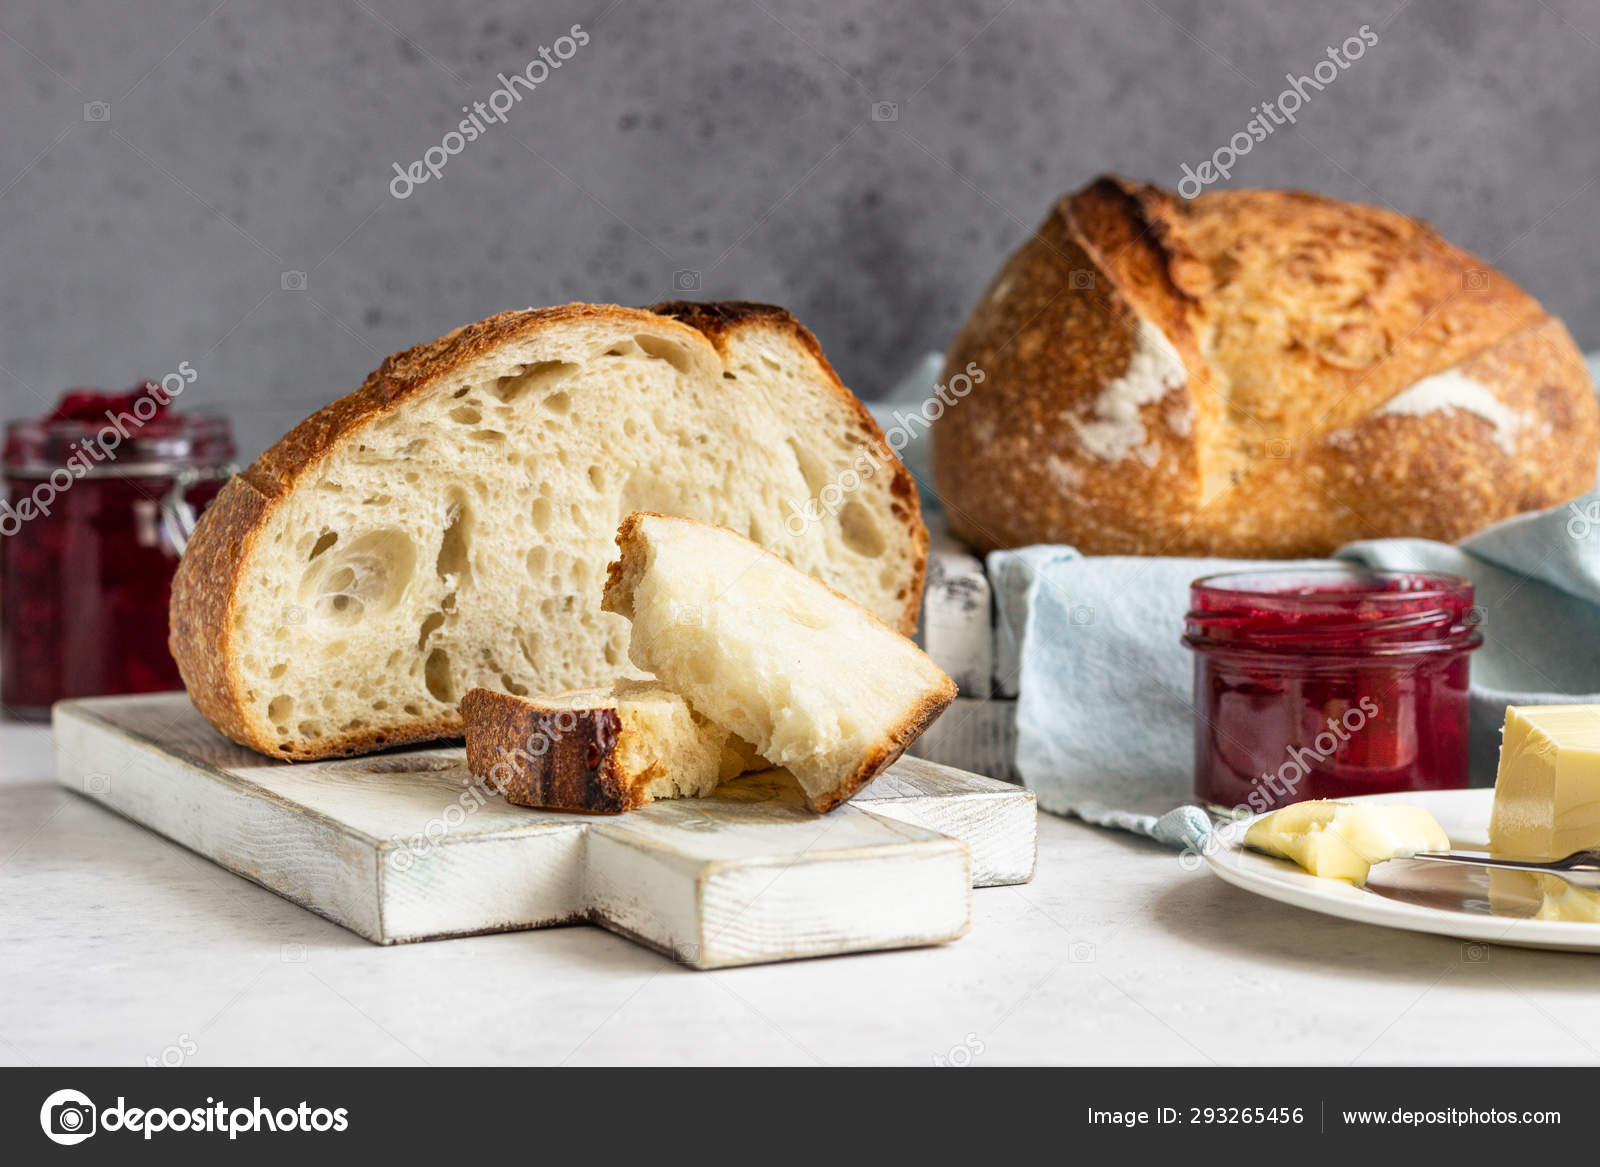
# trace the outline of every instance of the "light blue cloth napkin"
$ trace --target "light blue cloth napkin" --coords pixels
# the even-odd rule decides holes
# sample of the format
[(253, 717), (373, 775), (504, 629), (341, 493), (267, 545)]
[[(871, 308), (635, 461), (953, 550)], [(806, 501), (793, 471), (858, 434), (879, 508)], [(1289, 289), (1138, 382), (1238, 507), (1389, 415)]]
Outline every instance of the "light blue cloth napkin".
[[(1068, 547), (1030, 547), (993, 553), (987, 560), (1002, 620), (1020, 646), (1017, 768), (1043, 809), (1145, 834), (1175, 846), (1200, 846), (1210, 829), (1208, 817), (1191, 805), (1193, 763), (1192, 654), (1180, 644), (1191, 580), (1214, 572), (1287, 565), (1280, 561), (1083, 556)], [(1509, 520), (1455, 545), (1408, 539), (1367, 541), (1342, 548), (1338, 557), (1378, 567), (1451, 572), (1473, 580), (1485, 641), (1472, 659), (1471, 774), (1475, 784), (1492, 784), (1505, 706), (1509, 703), (1600, 702), (1600, 494), (1599, 490), (1566, 507)]]
[[(997, 600), (1000, 633), (1016, 643), (1020, 662), (1017, 768), (1044, 810), (1151, 836), (1174, 847), (1200, 847), (1211, 830), (1210, 819), (1192, 801), (1193, 745), (1192, 656), (1180, 642), (1191, 580), (1214, 572), (1286, 565), (1283, 561), (1142, 557), (1083, 556), (1068, 546), (1036, 546), (992, 553), (986, 563)], [(1473, 580), (1485, 640), (1471, 665), (1471, 777), (1475, 784), (1492, 785), (1506, 704), (1600, 701), (1600, 494), (1599, 489), (1563, 507), (1510, 519), (1454, 545), (1407, 538), (1359, 542), (1340, 549), (1338, 557), (1378, 567), (1451, 572)], [(927, 358), (875, 412), (887, 422), (894, 409), (925, 396), (938, 367)], [(921, 442), (901, 453), (923, 484), (925, 497), (934, 506)]]

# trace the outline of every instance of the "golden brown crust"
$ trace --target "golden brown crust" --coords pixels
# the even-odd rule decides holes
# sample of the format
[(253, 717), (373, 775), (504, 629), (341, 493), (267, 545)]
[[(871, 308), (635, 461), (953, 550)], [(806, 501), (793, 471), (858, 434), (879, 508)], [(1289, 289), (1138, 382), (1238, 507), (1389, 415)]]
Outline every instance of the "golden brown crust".
[(230, 664), (229, 635), (232, 629), (238, 564), (246, 558), (267, 509), (267, 503), (241, 475), (230, 480), (201, 516), (174, 577), (169, 608), (169, 644), (193, 703), (205, 718), (230, 738), (271, 753), (270, 743), (257, 744), (243, 714), (244, 701)]
[[(1009, 259), (947, 353), (946, 377), (974, 363), (985, 379), (933, 427), (935, 476), (955, 530), (982, 550), (1040, 542), (1069, 543), (1088, 553), (1267, 556), (1322, 555), (1351, 539), (1403, 535), (1453, 540), (1520, 511), (1555, 505), (1593, 487), (1600, 440), (1600, 408), (1579, 353), (1558, 321), (1487, 263), (1448, 244), (1426, 223), (1387, 211), (1289, 190), (1220, 191), (1186, 201), (1158, 188), (1106, 177), (1058, 203), (1030, 241)], [(1112, 457), (1081, 439), (1107, 388), (1128, 372), (1146, 322), (1155, 326), (1181, 359), (1187, 381), (1136, 406), (1137, 447)], [(1488, 412), (1460, 407), (1420, 412), (1383, 412), (1417, 381), (1452, 370), (1487, 387)]]
[[(374, 749), (461, 735), (462, 723), (459, 714), (421, 719), (400, 728), (358, 730), (322, 738), (313, 749), (281, 741), (270, 725), (255, 716), (235, 662), (234, 607), (253, 546), (277, 505), (323, 460), (407, 399), (504, 345), (546, 330), (588, 321), (632, 321), (642, 328), (679, 327), (647, 309), (577, 303), (545, 308), (503, 312), (386, 358), (357, 391), (328, 405), (299, 424), (226, 485), (202, 516), (176, 573), (171, 598), (169, 646), (195, 706), (223, 735), (266, 754), (294, 761), (360, 754)], [(870, 415), (839, 381), (810, 334), (781, 308), (733, 302), (679, 307), (720, 350), (722, 339), (738, 328), (752, 326), (785, 328), (815, 356), (842, 402), (880, 443), (883, 439)], [(901, 628), (908, 632), (915, 628), (925, 572), (927, 540), (910, 475), (892, 454), (884, 464), (893, 466), (897, 513), (916, 547), (915, 578), (908, 583)]]
[(615, 707), (558, 708), (530, 699), (479, 688), (469, 691), (461, 701), (468, 767), (474, 777), (519, 806), (615, 815), (644, 805), (645, 776), (623, 774), (615, 751), (623, 725)]
[(846, 781), (822, 799), (806, 798), (811, 809), (823, 814), (848, 800), (873, 781), (899, 758), (953, 702), (957, 694), (957, 686), (946, 675), (939, 691), (928, 696), (904, 721), (890, 728), (877, 748)]
[(653, 313), (674, 318), (704, 334), (721, 351), (727, 336), (748, 325), (763, 324), (790, 331), (821, 360), (825, 359), (813, 335), (806, 329), (785, 309), (779, 306), (749, 301), (710, 301), (704, 302), (673, 300), (650, 305), (646, 310)]

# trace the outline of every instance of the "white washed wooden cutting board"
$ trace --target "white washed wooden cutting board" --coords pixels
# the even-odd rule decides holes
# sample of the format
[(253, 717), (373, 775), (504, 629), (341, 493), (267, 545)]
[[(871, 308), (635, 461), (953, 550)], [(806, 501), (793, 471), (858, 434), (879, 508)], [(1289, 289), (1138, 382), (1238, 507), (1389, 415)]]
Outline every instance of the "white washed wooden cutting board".
[(1036, 856), (1034, 795), (1018, 787), (918, 759), (904, 758), (851, 803), (821, 817), (805, 809), (793, 780), (781, 772), (750, 775), (725, 785), (715, 798), (657, 803), (623, 816), (599, 817), (517, 808), (471, 784), (461, 747), (434, 748), (320, 763), (278, 763), (222, 739), (181, 693), (62, 702), (53, 712), (57, 778), (67, 786), (377, 943), (386, 944), (591, 921), (700, 968), (937, 943), (959, 938), (969, 925), (971, 887), (1029, 881)]

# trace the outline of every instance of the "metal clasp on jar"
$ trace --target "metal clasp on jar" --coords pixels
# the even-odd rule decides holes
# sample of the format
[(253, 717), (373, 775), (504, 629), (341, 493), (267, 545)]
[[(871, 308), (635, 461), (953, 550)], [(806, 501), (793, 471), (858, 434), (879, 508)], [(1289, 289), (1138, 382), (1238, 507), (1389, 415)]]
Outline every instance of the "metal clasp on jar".
[(176, 473), (171, 487), (162, 501), (160, 509), (160, 529), (165, 546), (177, 557), (182, 557), (199, 518), (187, 495), (194, 486), (203, 481), (226, 480), (237, 472), (237, 465), (230, 462), (214, 467), (206, 468), (186, 467)]

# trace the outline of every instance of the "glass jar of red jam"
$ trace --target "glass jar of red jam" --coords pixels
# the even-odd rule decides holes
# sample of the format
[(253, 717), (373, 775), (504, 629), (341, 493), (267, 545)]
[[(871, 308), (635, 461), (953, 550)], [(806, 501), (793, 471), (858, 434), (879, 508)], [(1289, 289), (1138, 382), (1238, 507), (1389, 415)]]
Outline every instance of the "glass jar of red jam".
[(1195, 793), (1200, 804), (1222, 814), (1258, 813), (1299, 800), (1465, 787), (1468, 777), (1468, 654), (1480, 645), (1471, 583), (1456, 576), (1335, 566), (1329, 568), (1258, 570), (1209, 576), (1193, 582), (1184, 643), (1194, 651)]
[(174, 373), (165, 384), (146, 382), (123, 395), (73, 389), (47, 418), (7, 423), (3, 454), (4, 499), (0, 503), (0, 703), (8, 717), (47, 718), (51, 702), (68, 697), (156, 691), (182, 687), (167, 645), (169, 592), (172, 576), (197, 512), (213, 498), (233, 468), (234, 447), (229, 423), (223, 417), (195, 412), (179, 414), (168, 408), (184, 377)]

